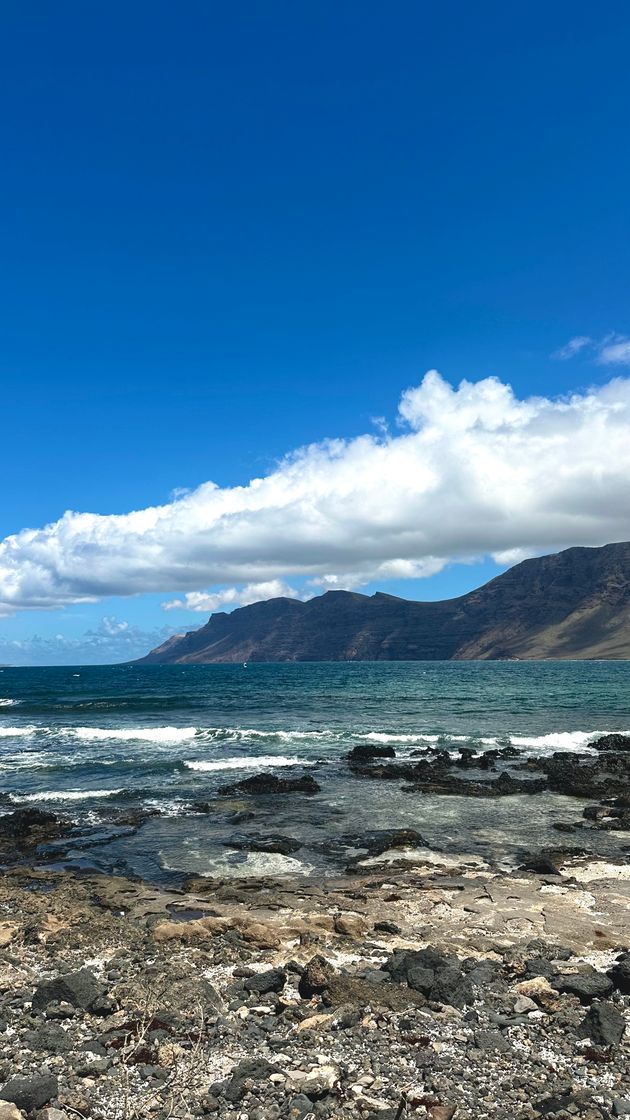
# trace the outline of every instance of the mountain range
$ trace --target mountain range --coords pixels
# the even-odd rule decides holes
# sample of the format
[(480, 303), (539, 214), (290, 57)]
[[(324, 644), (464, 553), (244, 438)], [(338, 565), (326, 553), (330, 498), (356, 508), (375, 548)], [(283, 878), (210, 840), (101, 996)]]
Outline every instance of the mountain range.
[(474, 591), (454, 599), (432, 602), (412, 601), (378, 592), (371, 596), (345, 591), (329, 591), (306, 602), (282, 597), (256, 603), (227, 613), (214, 613), (202, 628), (172, 638), (140, 660), (145, 664), (192, 664), (243, 662), (509, 659), (630, 659), (630, 543), (616, 543), (597, 548), (574, 547), (555, 554), (525, 560)]

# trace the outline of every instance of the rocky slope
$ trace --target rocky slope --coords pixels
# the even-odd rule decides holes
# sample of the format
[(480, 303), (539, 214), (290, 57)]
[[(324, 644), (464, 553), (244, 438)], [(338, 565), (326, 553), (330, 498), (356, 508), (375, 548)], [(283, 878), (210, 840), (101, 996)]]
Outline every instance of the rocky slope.
[(258, 661), (266, 662), (289, 661), (503, 659), (630, 659), (630, 542), (595, 548), (572, 548), (557, 554), (526, 560), (468, 595), (439, 602), (413, 602), (380, 593), (370, 596), (341, 591), (328, 592), (305, 603), (281, 597), (226, 613), (215, 613), (204, 627), (170, 640), (144, 657), (141, 663), (168, 664)]

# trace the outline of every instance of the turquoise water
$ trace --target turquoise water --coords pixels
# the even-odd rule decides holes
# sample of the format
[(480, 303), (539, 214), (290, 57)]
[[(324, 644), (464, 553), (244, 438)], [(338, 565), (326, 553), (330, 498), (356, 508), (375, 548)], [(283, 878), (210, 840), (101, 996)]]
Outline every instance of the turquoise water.
[[(360, 781), (349, 774), (344, 755), (357, 742), (389, 743), (401, 758), (439, 744), (454, 751), (467, 744), (483, 749), (510, 741), (532, 756), (556, 750), (585, 750), (596, 733), (630, 729), (630, 666), (625, 663), (416, 662), (201, 666), (123, 666), (0, 670), (0, 788), (6, 808), (28, 803), (68, 813), (76, 820), (100, 830), (98, 844), (80, 846), (71, 859), (105, 868), (116, 866), (152, 877), (185, 871), (213, 874), (324, 869), (331, 862), (321, 849), (332, 835), (373, 827), (415, 826), (439, 850), (513, 858), (537, 841), (559, 842), (552, 822), (579, 818), (582, 806), (575, 800), (551, 795), (485, 800), (403, 794), (398, 783)], [(237, 804), (216, 796), (220, 786), (265, 769), (285, 775), (313, 772), (323, 790), (314, 798), (296, 796)], [(303, 841), (303, 848), (291, 858), (232, 852), (226, 845), (232, 832), (279, 831)], [(161, 812), (132, 835), (101, 830), (135, 805)], [(194, 801), (210, 801), (210, 813), (192, 816), (188, 810)], [(233, 815), (240, 807), (255, 814), (244, 826)]]

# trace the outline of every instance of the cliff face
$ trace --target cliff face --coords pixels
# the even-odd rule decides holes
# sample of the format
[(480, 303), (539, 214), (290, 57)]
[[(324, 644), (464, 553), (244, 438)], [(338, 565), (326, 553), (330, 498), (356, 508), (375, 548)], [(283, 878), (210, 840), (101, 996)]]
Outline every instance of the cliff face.
[(305, 603), (281, 597), (211, 617), (206, 625), (181, 637), (172, 638), (140, 661), (146, 664), (164, 664), (265, 661), (421, 660), (535, 658), (630, 659), (630, 542), (595, 548), (572, 548), (554, 555), (527, 560), (463, 597), (439, 602), (414, 602), (379, 593), (369, 596), (344, 591), (328, 592)]

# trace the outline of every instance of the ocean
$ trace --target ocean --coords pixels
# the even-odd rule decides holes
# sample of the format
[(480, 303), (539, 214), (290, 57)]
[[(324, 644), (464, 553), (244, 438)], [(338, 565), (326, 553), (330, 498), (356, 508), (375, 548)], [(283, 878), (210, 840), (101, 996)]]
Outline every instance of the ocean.
[[(630, 730), (630, 666), (623, 662), (417, 662), (409, 663), (338, 663), (187, 666), (107, 666), (0, 669), (0, 812), (29, 804), (69, 815), (80, 827), (74, 840), (59, 847), (62, 866), (118, 871), (161, 883), (190, 874), (217, 876), (338, 872), (339, 838), (373, 829), (411, 827), (420, 832), (433, 852), (514, 864), (533, 848), (559, 843), (554, 823), (578, 820), (583, 806), (577, 799), (549, 793), (488, 799), (404, 792), (400, 782), (358, 779), (347, 767), (346, 754), (356, 743), (391, 744), (399, 759), (419, 756), (438, 745), (456, 755), (463, 745), (485, 750), (511, 743), (531, 758), (553, 751), (585, 752), (598, 733)], [(220, 787), (264, 770), (284, 776), (312, 773), (322, 788), (316, 796), (289, 794), (277, 797), (218, 796)], [(230, 837), (271, 832), (293, 838), (302, 846), (291, 854), (248, 852), (230, 847)], [(120, 822), (136, 807), (155, 812), (140, 828)], [(593, 842), (609, 853), (620, 838), (599, 832)], [(198, 802), (208, 803), (203, 814), (192, 809)]]

